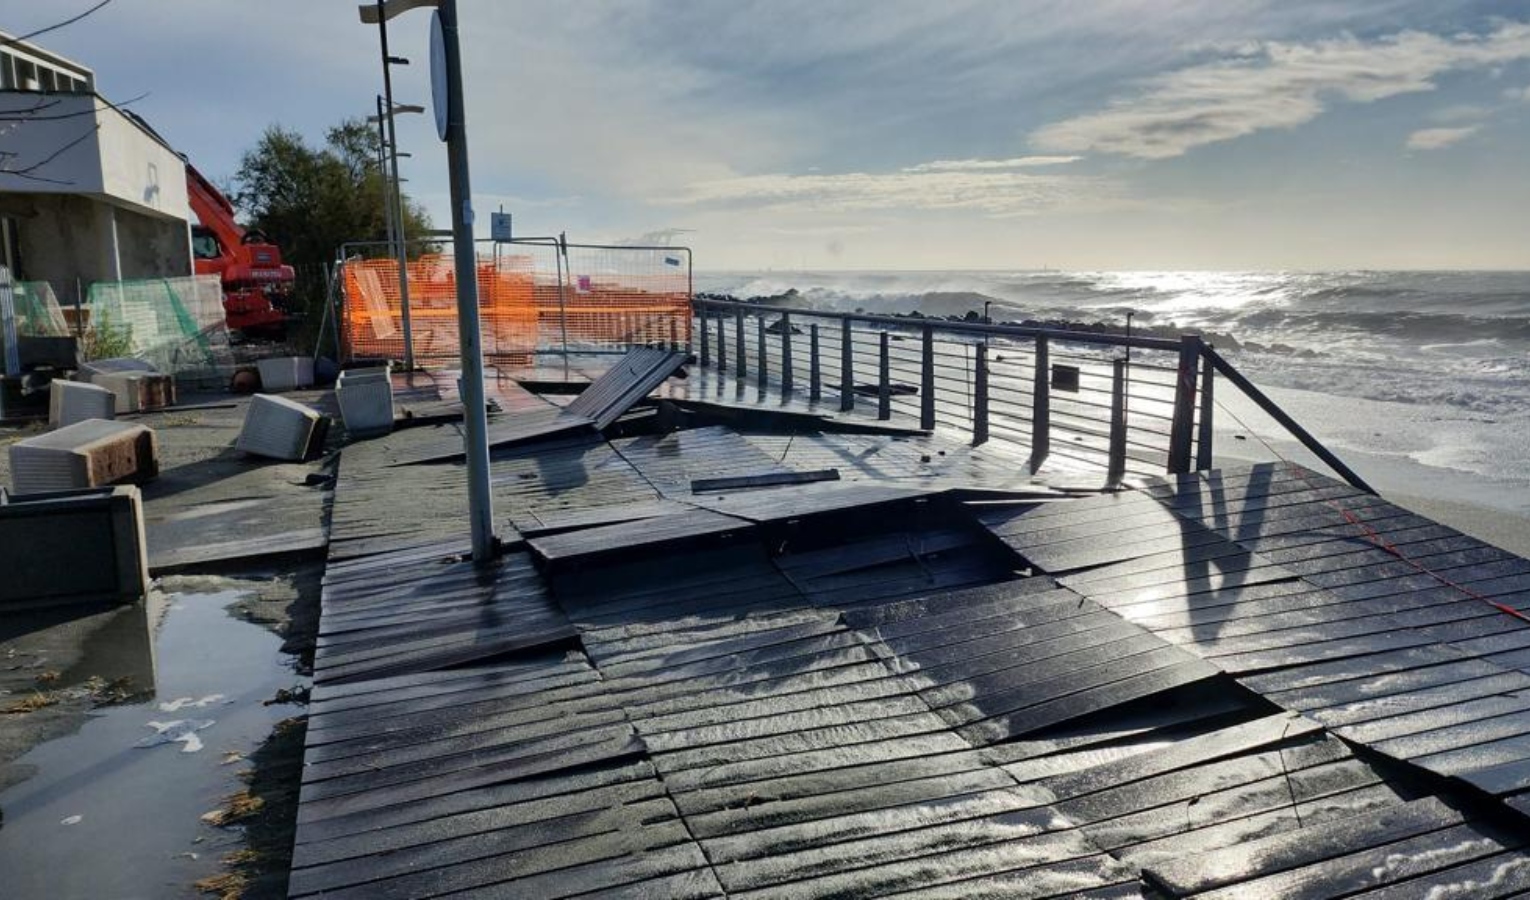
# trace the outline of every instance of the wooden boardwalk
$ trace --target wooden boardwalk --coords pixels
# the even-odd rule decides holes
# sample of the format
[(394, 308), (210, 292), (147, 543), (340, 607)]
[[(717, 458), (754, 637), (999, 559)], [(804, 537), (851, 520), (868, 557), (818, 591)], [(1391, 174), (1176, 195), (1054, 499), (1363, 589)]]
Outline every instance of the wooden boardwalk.
[[(1513, 611), (1530, 600), (1530, 563), (1309, 471), (1281, 465), (1139, 480), (1135, 489), (1099, 493), (1097, 476), (1033, 478), (1019, 449), (920, 435), (838, 433), (828, 417), (813, 431), (717, 425), (608, 438), (584, 429), (497, 448), (490, 464), (503, 557), (487, 571), (467, 564), (461, 464), (449, 460), (389, 466), (441, 438), (420, 427), (344, 449), (336, 486), (291, 897), (381, 897), (1517, 897), (1530, 890), (1530, 700), (1530, 625)], [(838, 481), (698, 491), (702, 479), (780, 479), (832, 469)]]

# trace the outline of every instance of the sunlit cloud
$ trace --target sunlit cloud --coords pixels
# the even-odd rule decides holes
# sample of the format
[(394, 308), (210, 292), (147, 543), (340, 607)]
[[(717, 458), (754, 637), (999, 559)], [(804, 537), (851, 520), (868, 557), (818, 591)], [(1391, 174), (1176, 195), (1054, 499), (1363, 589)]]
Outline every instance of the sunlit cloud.
[(1032, 134), (1033, 147), (1056, 152), (1102, 152), (1148, 159), (1172, 158), (1202, 145), (1231, 140), (1263, 130), (1293, 128), (1319, 117), (1333, 100), (1367, 103), (1404, 94), (1434, 90), (1436, 77), (1451, 71), (1491, 68), (1530, 57), (1530, 24), (1512, 22), (1484, 35), (1439, 36), (1413, 30), (1370, 41), (1349, 37), (1299, 44), (1269, 42), (1251, 45), (1235, 57), (1182, 69), (1147, 80), (1138, 94), (1113, 101), (1107, 109), (1044, 126)]
[(695, 205), (738, 205), (777, 210), (964, 210), (997, 215), (1010, 215), (1085, 207), (1098, 208), (1121, 200), (1122, 188), (1113, 180), (1092, 176), (1036, 174), (1021, 171), (977, 168), (927, 168), (920, 166), (889, 173), (775, 174), (744, 176), (696, 182), (668, 202)]
[(984, 159), (938, 160), (906, 168), (902, 171), (916, 173), (923, 172), (1001, 170), (1061, 165), (1079, 161), (1082, 157), (1075, 155), (1053, 155), (1049, 156), (1030, 156), (1007, 159)]
[(1406, 141), (1406, 148), (1414, 150), (1432, 150), (1441, 149), (1455, 144), (1469, 137), (1478, 131), (1480, 126), (1473, 126), (1424, 129), (1413, 132)]

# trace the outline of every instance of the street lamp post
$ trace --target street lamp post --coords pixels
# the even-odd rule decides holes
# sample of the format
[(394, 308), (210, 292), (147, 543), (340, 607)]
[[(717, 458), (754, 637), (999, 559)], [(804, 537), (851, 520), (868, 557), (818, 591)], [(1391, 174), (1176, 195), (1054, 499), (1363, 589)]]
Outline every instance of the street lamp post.
[(473, 559), (482, 565), (493, 559), (496, 549), (490, 488), (486, 411), (473, 225), (456, 0), (380, 0), (359, 7), (363, 23), (378, 24), (407, 10), (423, 6), (437, 5), (432, 37), (432, 76), (438, 123), (445, 122), (442, 136), (447, 143), (459, 330), (462, 399), (464, 407), (464, 435)]
[(388, 143), (382, 95), (376, 95), (376, 115), (368, 118), (368, 122), (377, 124), (379, 137), (378, 154), (378, 171), (382, 179), (384, 215), (387, 241), (389, 248), (394, 247), (396, 241), (393, 223), (394, 203), (390, 186), (388, 162)]
[[(392, 188), (395, 252), (397, 260), (402, 323), (404, 339), (404, 366), (407, 371), (414, 370), (410, 300), (407, 270), (407, 246), (396, 153), (390, 153)], [(384, 0), (377, 0), (376, 7), (377, 11), (384, 82), (384, 116), (388, 143), (393, 150), (397, 150), (396, 128), (394, 118), (395, 109), (391, 88), (391, 68), (395, 58), (389, 54)]]

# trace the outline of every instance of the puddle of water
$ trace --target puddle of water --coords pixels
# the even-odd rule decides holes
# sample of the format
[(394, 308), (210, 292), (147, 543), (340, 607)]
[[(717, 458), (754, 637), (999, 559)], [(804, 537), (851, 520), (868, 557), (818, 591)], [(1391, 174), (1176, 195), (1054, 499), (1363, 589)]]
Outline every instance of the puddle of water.
[(219, 858), (237, 847), (237, 834), (210, 827), (199, 818), (244, 786), (236, 774), (249, 763), (224, 764), (228, 752), (249, 755), (279, 720), (295, 713), (291, 707), (263, 705), (277, 690), (299, 682), (280, 650), (281, 639), (262, 627), (230, 617), (223, 608), (243, 594), (237, 590), (212, 593), (167, 595), (168, 611), (154, 641), (154, 695), (139, 702), (99, 709), (77, 733), (39, 745), (15, 762), (36, 767), (36, 775), (0, 794), (0, 894), (7, 898), (97, 898), (158, 900), (196, 896), (192, 882), (220, 871)]

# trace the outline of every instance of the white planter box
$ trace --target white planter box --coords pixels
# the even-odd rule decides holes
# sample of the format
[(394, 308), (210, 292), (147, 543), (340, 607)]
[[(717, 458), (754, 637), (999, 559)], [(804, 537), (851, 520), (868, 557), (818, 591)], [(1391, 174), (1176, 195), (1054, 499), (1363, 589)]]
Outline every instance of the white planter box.
[(139, 483), (150, 480), (158, 474), (156, 437), (152, 430), (142, 424), (91, 419), (12, 444), (9, 450), (12, 482), (17, 493), (34, 493), (89, 488), (118, 483)]
[(54, 380), (49, 387), (49, 423), (52, 428), (66, 427), (89, 419), (114, 420), (117, 395), (109, 389), (98, 385), (60, 380)]
[(277, 459), (299, 461), (305, 459), (323, 439), (325, 419), (320, 413), (302, 404), (280, 397), (257, 393), (251, 399), (241, 432), (235, 444), (235, 449), (248, 453)]
[(116, 396), (115, 409), (117, 413), (137, 412), (162, 409), (175, 404), (175, 383), (172, 376), (145, 371), (122, 371), (92, 375), (91, 383), (112, 391)]
[(146, 549), (140, 495), (137, 487), (123, 486), (78, 491), (8, 496), (0, 490), (0, 568), (7, 576), (0, 579), (0, 609), (75, 603), (131, 602), (146, 595), (148, 580)]
[(257, 361), (263, 391), (267, 393), (281, 392), (310, 387), (314, 384), (314, 372), (313, 359), (309, 357), (283, 357)]
[(391, 431), (394, 422), (393, 394), (390, 370), (386, 367), (342, 371), (336, 387), (336, 396), (347, 432), (353, 435), (379, 434)]

